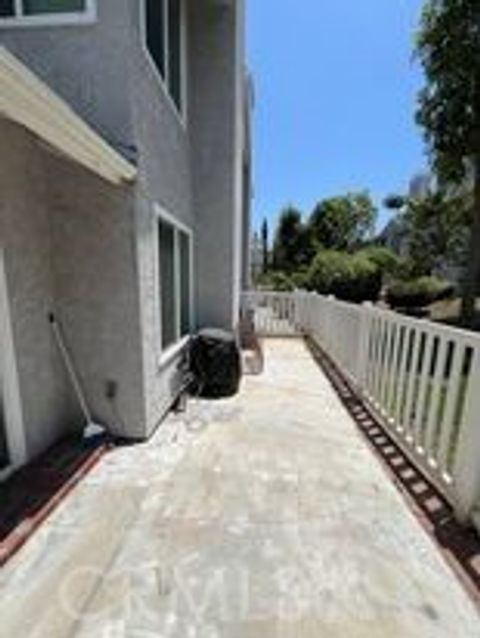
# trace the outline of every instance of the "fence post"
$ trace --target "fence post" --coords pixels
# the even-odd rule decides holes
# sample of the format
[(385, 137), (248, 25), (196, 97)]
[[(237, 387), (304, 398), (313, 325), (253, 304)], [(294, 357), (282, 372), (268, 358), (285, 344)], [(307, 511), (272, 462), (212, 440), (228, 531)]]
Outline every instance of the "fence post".
[(479, 504), (480, 494), (480, 370), (480, 347), (474, 350), (471, 373), (468, 384), (464, 419), (459, 441), (459, 445), (455, 460), (453, 475), (455, 492), (455, 509), (457, 517), (460, 521), (465, 523), (469, 522), (473, 509)]
[(302, 290), (296, 289), (293, 294), (294, 304), (294, 317), (295, 331), (304, 333), (305, 328), (305, 312), (304, 293)]
[(325, 306), (327, 317), (325, 335), (325, 349), (327, 353), (331, 358), (335, 359), (335, 343), (334, 339), (335, 331), (335, 326), (334, 328), (335, 320), (334, 314), (335, 308), (335, 303), (336, 299), (334, 295), (328, 295), (326, 299), (327, 301)]
[(307, 302), (308, 309), (307, 322), (307, 328), (309, 336), (316, 344), (318, 341), (318, 336), (317, 338), (318, 328), (318, 319), (317, 315), (318, 309), (317, 297), (316, 293), (311, 291), (306, 293), (308, 301)]
[(357, 372), (357, 379), (356, 379), (358, 387), (362, 393), (366, 390), (366, 385), (368, 362), (369, 336), (370, 312), (372, 306), (372, 302), (364, 302), (360, 308), (361, 317), (360, 318), (360, 325), (359, 336), (360, 344), (358, 353)]

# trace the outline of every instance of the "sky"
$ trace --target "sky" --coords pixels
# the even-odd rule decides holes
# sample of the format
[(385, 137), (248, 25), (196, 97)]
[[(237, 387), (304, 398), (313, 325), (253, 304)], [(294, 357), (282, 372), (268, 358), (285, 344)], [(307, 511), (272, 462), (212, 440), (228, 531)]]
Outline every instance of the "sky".
[[(254, 129), (254, 226), (257, 230), (265, 217), (272, 228), (280, 210), (286, 205), (293, 204), (308, 216), (317, 202), (323, 198), (357, 190), (368, 189), (381, 210), (381, 201), (388, 194), (406, 191), (410, 178), (427, 166), (421, 131), (414, 122), (416, 95), (423, 82), (421, 70), (413, 59), (413, 42), (423, 0), (302, 0), (248, 0), (247, 19), (248, 64), (253, 75), (255, 90)], [(388, 219), (389, 212), (380, 210), (378, 226), (382, 227)]]

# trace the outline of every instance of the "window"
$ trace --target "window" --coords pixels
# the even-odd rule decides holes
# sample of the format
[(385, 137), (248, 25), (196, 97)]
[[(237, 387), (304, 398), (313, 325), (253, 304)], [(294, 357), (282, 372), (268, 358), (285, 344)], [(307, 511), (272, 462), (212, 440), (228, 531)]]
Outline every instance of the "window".
[(183, 14), (183, 0), (145, 0), (145, 34), (147, 49), (159, 73), (162, 78), (173, 101), (179, 111), (183, 111), (183, 91), (182, 87), (183, 77), (183, 36), (182, 32)]
[(94, 0), (0, 0), (0, 17), (10, 19), (16, 23), (23, 24), (48, 24), (52, 22), (55, 15), (55, 21), (65, 22), (66, 21), (76, 22), (90, 20), (94, 17)]
[(191, 328), (191, 267), (190, 244), (190, 237), (184, 232), (179, 232), (180, 270), (180, 328), (182, 336), (189, 333)]
[(190, 333), (192, 320), (191, 307), (192, 296), (191, 283), (192, 248), (190, 234), (162, 215), (158, 220), (158, 268), (159, 274), (158, 281), (159, 291), (161, 346), (163, 350), (174, 344), (182, 338)]
[(146, 36), (147, 46), (151, 56), (162, 78), (165, 78), (165, 27), (164, 20), (165, 16), (164, 3), (162, 0), (146, 0)]

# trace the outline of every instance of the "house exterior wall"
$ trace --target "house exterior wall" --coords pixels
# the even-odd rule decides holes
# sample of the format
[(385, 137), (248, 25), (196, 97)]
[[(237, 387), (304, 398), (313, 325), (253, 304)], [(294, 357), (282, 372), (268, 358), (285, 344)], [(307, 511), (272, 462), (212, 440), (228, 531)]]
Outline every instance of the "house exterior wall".
[(94, 24), (44, 27), (6, 28), (0, 19), (0, 43), (22, 61), (68, 103), (84, 120), (90, 124), (113, 146), (128, 156), (134, 152), (134, 143), (131, 115), (128, 64), (134, 35), (129, 18), (129, 6), (139, 4), (134, 0), (97, 0), (98, 17)]
[[(35, 456), (62, 435), (81, 428), (84, 418), (81, 414), (48, 320), (49, 313), (54, 312), (59, 321), (90, 408), (96, 421), (105, 425), (117, 436), (140, 439), (146, 437), (146, 414), (143, 382), (140, 319), (136, 264), (135, 217), (133, 194), (108, 184), (82, 168), (41, 148), (34, 137), (15, 124), (0, 121), (0, 135), (9, 148), (8, 162), (3, 155), (0, 162), (0, 245), (8, 295), (20, 397), (27, 458)], [(113, 401), (106, 399), (106, 385), (110, 380), (117, 385), (117, 395)]]
[(0, 121), (0, 137), (8, 150), (8, 161), (3, 157), (0, 163), (0, 239), (10, 313), (13, 347), (15, 355), (22, 412), (26, 453), (27, 457), (34, 456), (43, 450), (46, 444), (54, 440), (80, 419), (69, 389), (47, 317), (54, 304), (54, 279), (51, 258), (51, 225), (44, 195), (44, 175), (40, 153), (33, 139), (20, 128), (5, 121)]
[[(30, 189), (42, 188), (42, 206), (49, 225), (49, 240), (31, 249), (46, 261), (37, 268), (44, 311), (54, 305), (61, 319), (96, 419), (110, 426), (116, 434), (139, 439), (149, 435), (167, 411), (182, 385), (182, 350), (166, 359), (160, 357), (158, 303), (159, 284), (157, 276), (158, 241), (155, 211), (157, 205), (193, 231), (194, 295), (194, 328), (211, 325), (233, 330), (238, 317), (245, 202), (244, 128), (243, 1), (184, 0), (186, 22), (185, 113), (180, 118), (147, 53), (143, 38), (141, 2), (134, 0), (98, 0), (98, 21), (87, 25), (21, 28), (0, 28), (0, 41), (74, 108), (110, 144), (138, 166), (138, 179), (132, 187), (115, 189), (75, 165), (40, 151), (37, 181)], [(66, 421), (78, 422), (79, 416), (57, 355), (52, 351), (52, 386), (42, 399), (53, 404), (44, 410), (46, 421), (52, 420), (52, 431)], [(110, 379), (119, 385), (115, 405), (105, 399), (105, 385)], [(38, 430), (30, 449), (53, 437)], [(32, 334), (23, 334), (26, 350), (36, 331), (31, 326)], [(25, 200), (41, 201), (28, 189), (24, 189)], [(22, 185), (11, 183), (12, 199)], [(40, 241), (41, 229), (29, 241)], [(33, 349), (30, 358), (45, 356)], [(27, 215), (23, 227), (25, 232), (31, 222)], [(43, 325), (39, 341), (46, 338)], [(64, 397), (54, 410), (58, 395)]]
[(242, 184), (243, 116), (243, 2), (230, 3), (190, 3), (189, 78), (189, 121), (191, 145), (191, 167), (196, 239), (196, 301), (198, 324), (231, 328), (237, 320), (239, 299), (243, 199)]
[(246, 290), (250, 288), (252, 283), (251, 245), (251, 221), (252, 203), (254, 195), (253, 182), (253, 159), (252, 136), (252, 114), (254, 107), (254, 90), (253, 79), (248, 73), (245, 78), (244, 103), (244, 133), (243, 156), (243, 176), (242, 180), (243, 192), (242, 235), (242, 290)]
[[(48, 205), (52, 223), (52, 264), (54, 275), (56, 307), (88, 401), (96, 421), (105, 425), (117, 436), (142, 439), (145, 435), (145, 409), (143, 397), (143, 385), (138, 280), (135, 260), (136, 248), (134, 232), (134, 199), (130, 189), (114, 187), (79, 167), (56, 157), (46, 157), (48, 192)], [(113, 401), (106, 398), (107, 381), (115, 383), (117, 388), (116, 396)]]
[(133, 35), (129, 61), (132, 118), (139, 173), (135, 191), (135, 229), (137, 248), (137, 267), (140, 303), (141, 343), (143, 359), (144, 401), (146, 413), (144, 435), (148, 436), (158, 424), (172, 404), (182, 384), (182, 376), (179, 370), (183, 356), (181, 351), (167, 361), (160, 362), (160, 327), (156, 298), (159, 293), (156, 268), (158, 232), (154, 207), (159, 206), (190, 229), (194, 228), (194, 211), (192, 205), (190, 167), (190, 143), (188, 131), (188, 114), (183, 122), (177, 112), (157, 71), (146, 50), (143, 35), (142, 12), (136, 2), (130, 6), (130, 23)]
[(243, 83), (243, 51), (239, 48), (243, 35), (240, 22), (239, 3), (226, 7), (208, 0), (207, 2), (185, 2), (185, 111), (180, 119), (146, 52), (142, 38), (141, 11), (131, 11), (131, 22), (136, 35), (130, 61), (130, 87), (132, 91), (132, 118), (138, 155), (139, 176), (136, 189), (136, 220), (145, 392), (147, 434), (153, 430), (170, 406), (182, 383), (181, 367), (183, 358), (181, 351), (165, 362), (159, 358), (159, 326), (154, 297), (158, 292), (155, 270), (157, 231), (153, 207), (156, 203), (193, 232), (194, 292), (194, 328), (210, 325), (231, 329), (235, 327), (238, 310), (236, 306), (240, 284), (239, 258), (242, 207), (241, 136), (243, 125), (242, 95), (237, 82)]

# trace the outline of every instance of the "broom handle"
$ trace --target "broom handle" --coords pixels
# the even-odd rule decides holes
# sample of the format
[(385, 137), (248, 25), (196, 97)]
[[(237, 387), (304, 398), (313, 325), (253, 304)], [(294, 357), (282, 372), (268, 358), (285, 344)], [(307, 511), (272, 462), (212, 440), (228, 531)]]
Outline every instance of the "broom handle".
[(61, 355), (77, 397), (84, 417), (87, 423), (91, 423), (92, 421), (91, 414), (89, 409), (78, 377), (72, 362), (71, 356), (67, 349), (60, 327), (54, 315), (50, 313), (49, 318)]

